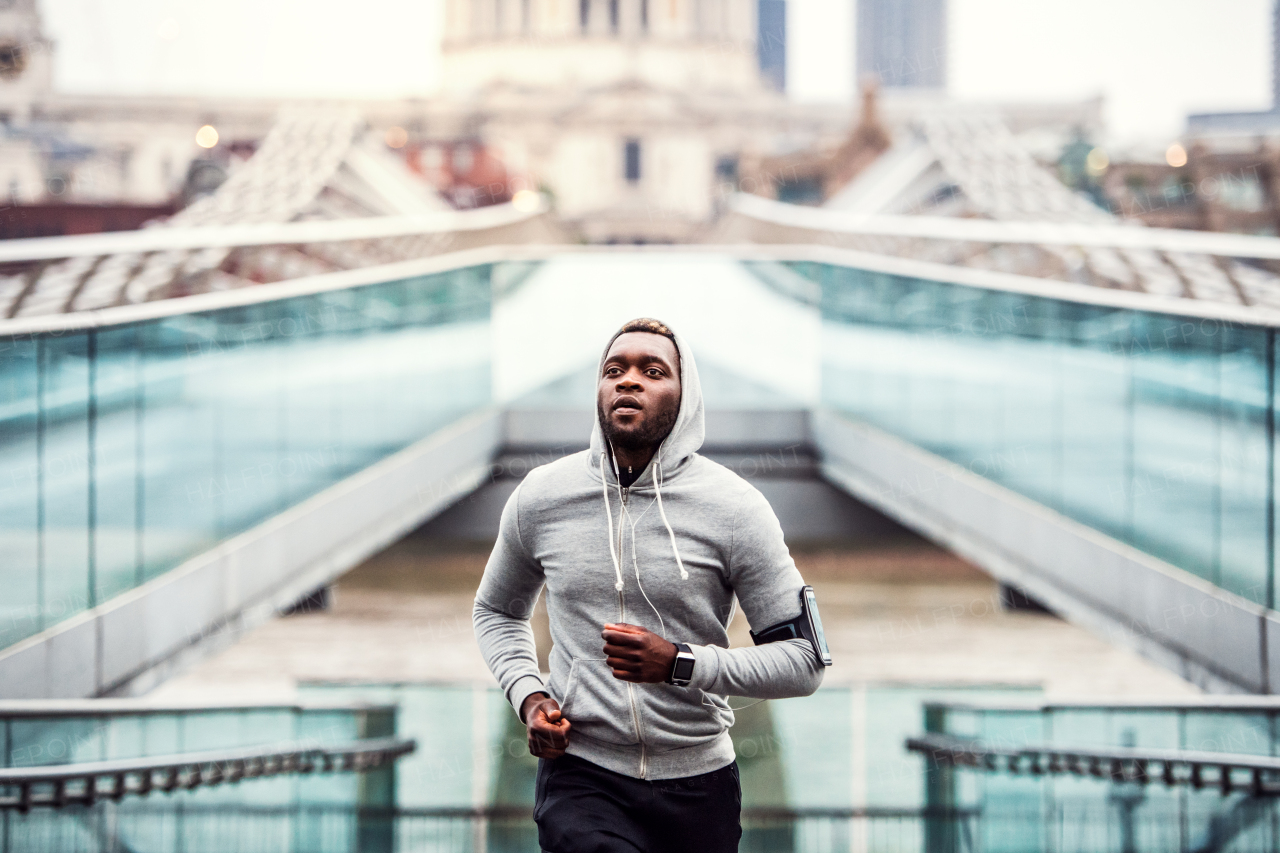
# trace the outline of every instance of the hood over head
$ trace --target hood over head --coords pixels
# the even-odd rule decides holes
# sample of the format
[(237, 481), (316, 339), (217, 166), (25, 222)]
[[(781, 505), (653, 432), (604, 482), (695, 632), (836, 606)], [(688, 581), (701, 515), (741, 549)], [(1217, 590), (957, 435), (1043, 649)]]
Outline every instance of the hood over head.
[[(704, 401), (698, 373), (692, 353), (680, 336), (671, 329), (680, 361), (681, 401), (675, 423), (653, 458), (660, 461), (664, 481), (678, 474), (702, 445), (705, 437)], [(596, 413), (590, 442), (589, 469), (593, 472), (599, 472), (601, 453), (606, 453), (598, 401), (598, 384), (604, 361), (615, 340), (624, 332), (620, 329), (608, 341), (599, 358), (595, 375), (597, 392), (595, 405)], [(653, 485), (653, 465), (652, 460), (633, 485), (639, 487)], [(609, 478), (613, 479), (612, 465), (606, 455), (604, 467)]]

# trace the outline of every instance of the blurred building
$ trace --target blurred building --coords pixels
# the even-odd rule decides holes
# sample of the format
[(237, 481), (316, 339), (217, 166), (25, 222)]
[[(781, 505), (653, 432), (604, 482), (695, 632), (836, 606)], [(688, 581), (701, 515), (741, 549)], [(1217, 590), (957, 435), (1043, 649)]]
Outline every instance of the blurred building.
[(1269, 235), (1280, 233), (1280, 1), (1272, 7), (1272, 106), (1268, 111), (1201, 113), (1188, 115), (1184, 137), (1168, 147), (1164, 157), (1131, 158), (1105, 163), (1094, 179), (1105, 198), (1105, 203), (1121, 216), (1159, 227)]
[[(33, 105), (52, 91), (52, 45), (42, 34), (41, 22), (35, 0), (12, 0), (0, 7), (0, 120), (6, 128), (27, 123), (30, 119)], [(55, 178), (57, 163), (74, 152), (46, 145), (32, 134), (14, 134), (6, 131), (5, 145), (0, 146), (0, 192), (9, 198), (39, 198), (45, 193), (45, 170), (41, 160), (49, 158)]]
[(522, 90), (599, 90), (625, 83), (660, 89), (687, 89), (723, 92), (751, 92), (760, 86), (754, 47), (756, 24), (755, 0), (678, 0), (661, 4), (647, 0), (580, 0), (575, 4), (531, 0), (447, 0), (443, 77), (445, 95), (455, 97), (481, 93), (498, 84)]
[(1200, 142), (1180, 151), (1185, 159), (1178, 167), (1165, 162), (1120, 162), (1107, 169), (1102, 185), (1109, 201), (1119, 215), (1157, 227), (1270, 235), (1280, 234), (1280, 151), (1264, 145), (1243, 150), (1215, 150)]
[[(522, 188), (544, 192), (567, 229), (588, 242), (688, 242), (703, 239), (727, 195), (740, 190), (813, 203), (829, 198), (928, 113), (972, 109), (949, 103), (945, 91), (945, 0), (865, 1), (859, 6), (860, 68), (874, 72), (884, 83), (873, 109), (794, 104), (786, 99), (786, 0), (448, 0), (442, 58), (443, 90), (430, 98), (315, 104), (309, 108), (334, 114), (327, 127), (348, 127), (341, 115), (356, 111), (361, 119), (348, 134), (305, 133), (298, 144), (317, 145), (313, 174), (291, 167), (279, 191), (292, 200), (272, 208), (279, 218), (379, 215), (443, 203), (462, 209), (506, 202)], [(10, 104), (0, 139), (0, 187), (11, 207), (52, 206), (40, 221), (0, 228), (0, 236), (71, 233), (96, 222), (107, 228), (154, 215), (82, 216), (75, 206), (135, 208), (139, 211), (186, 205), (208, 195), (252, 158), (291, 106), (279, 100), (161, 96), (69, 96), (50, 91), (48, 67), (52, 52), (40, 33), (34, 0), (22, 0), (0, 19), (0, 37), (31, 48), (25, 71), (0, 86), (0, 102)], [(1056, 143), (1082, 122), (1094, 124), (1097, 110), (1090, 103), (1000, 107), (1015, 131), (1038, 133)], [(383, 190), (367, 192), (369, 175), (351, 177), (374, 159), (382, 163), (372, 171), (412, 185), (413, 203)], [(329, 148), (356, 153), (320, 157)]]
[[(811, 145), (822, 137), (837, 138), (848, 118), (847, 112), (790, 107), (779, 90), (785, 85), (785, 8), (783, 0), (587, 0), (573, 4), (536, 0), (454, 1), (447, 4), (443, 92), (431, 99), (360, 102), (368, 142), (397, 157), (453, 206), (463, 208), (503, 202), (520, 188), (539, 189), (554, 199), (559, 214), (589, 241), (687, 241), (709, 220), (719, 185), (735, 179), (742, 154)], [(2, 233), (11, 236), (82, 231), (85, 223), (120, 224), (130, 218), (71, 217), (76, 206), (149, 207), (188, 203), (211, 192), (258, 149), (286, 104), (272, 99), (100, 96), (64, 96), (50, 90), (51, 45), (42, 37), (35, 0), (19, 0), (0, 12), (0, 187), (11, 207), (52, 206), (35, 233), (31, 221)], [(60, 210), (71, 216), (62, 226), (52, 221)]]
[(786, 64), (787, 60), (786, 41), (786, 0), (759, 0), (758, 11), (759, 22), (757, 40), (759, 62), (761, 73), (770, 84), (779, 91), (786, 91)]
[(52, 43), (44, 37), (36, 0), (8, 0), (0, 4), (0, 119), (8, 121), (25, 119), (29, 114), (33, 100), (50, 92), (52, 77)]
[(946, 0), (857, 0), (857, 72), (860, 81), (873, 76), (886, 88), (945, 88), (947, 80), (947, 33)]
[[(44, 36), (36, 0), (0, 1), (0, 201), (0, 237), (46, 236), (134, 228), (145, 222), (171, 214), (188, 197), (183, 188), (193, 179), (197, 185), (211, 173), (199, 162), (215, 159), (194, 144), (194, 130), (213, 118), (245, 139), (260, 139), (271, 125), (270, 113), (259, 106), (231, 103), (214, 105), (197, 99), (64, 97), (52, 89), (53, 43)], [(230, 158), (247, 153), (227, 148), (217, 155), (216, 173), (220, 182)]]
[(741, 182), (755, 194), (794, 204), (821, 204), (838, 192), (892, 146), (892, 136), (881, 119), (875, 85), (869, 82), (864, 88), (858, 122), (844, 141), (837, 147), (829, 149), (808, 149), (765, 157), (746, 165)]
[(824, 206), (870, 214), (914, 214), (1006, 217), (1010, 203), (1027, 206), (1008, 218), (1046, 218), (1050, 213), (1035, 201), (1049, 196), (1070, 208), (1076, 203), (1061, 200), (1072, 195), (1052, 171), (1065, 140), (1101, 133), (1102, 100), (1048, 104), (958, 105), (941, 98), (925, 99), (881, 91), (871, 79), (863, 87), (861, 108), (852, 129), (835, 143), (764, 157), (743, 165), (743, 190), (783, 202)]
[(1261, 111), (1192, 114), (1188, 116), (1187, 136), (1203, 140), (1226, 138), (1227, 142), (1238, 142), (1241, 137), (1264, 137), (1273, 138), (1280, 135), (1280, 0), (1274, 0), (1272, 10), (1272, 58), (1271, 65), (1272, 105), (1269, 110)]
[[(783, 137), (797, 135), (808, 145), (824, 123), (830, 131), (839, 128), (828, 117), (815, 128), (803, 112), (789, 105), (779, 91), (785, 66), (778, 33), (761, 45), (758, 0), (582, 0), (578, 3), (449, 0), (443, 55), (444, 96), (426, 108), (425, 136), (430, 146), (450, 146), (451, 140), (470, 134), (496, 148), (514, 179), (550, 192), (560, 215), (592, 242), (688, 241), (711, 218), (716, 184), (736, 178), (738, 161), (746, 150), (775, 148)], [(768, 7), (771, 28), (781, 23), (784, 10)]]

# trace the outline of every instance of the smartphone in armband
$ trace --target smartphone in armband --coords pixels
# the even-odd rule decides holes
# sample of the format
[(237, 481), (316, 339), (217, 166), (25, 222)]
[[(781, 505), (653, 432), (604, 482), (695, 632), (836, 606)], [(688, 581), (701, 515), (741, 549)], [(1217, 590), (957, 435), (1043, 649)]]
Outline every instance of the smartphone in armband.
[(816, 595), (812, 586), (806, 585), (800, 590), (800, 614), (792, 619), (772, 626), (758, 633), (751, 630), (750, 634), (756, 646), (791, 639), (802, 638), (808, 641), (821, 665), (825, 667), (832, 665), (832, 659), (826, 639), (816, 601)]

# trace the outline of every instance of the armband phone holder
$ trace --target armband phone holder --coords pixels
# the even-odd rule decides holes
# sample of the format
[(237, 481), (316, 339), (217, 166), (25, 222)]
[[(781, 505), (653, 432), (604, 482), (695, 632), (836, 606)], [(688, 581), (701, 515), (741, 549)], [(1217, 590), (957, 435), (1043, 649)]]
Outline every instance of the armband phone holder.
[(832, 665), (832, 658), (825, 637), (816, 602), (816, 597), (812, 586), (805, 585), (800, 592), (800, 614), (789, 620), (776, 624), (757, 633), (753, 631), (749, 632), (755, 644), (759, 645), (786, 640), (800, 638), (808, 641), (821, 665), (825, 667)]

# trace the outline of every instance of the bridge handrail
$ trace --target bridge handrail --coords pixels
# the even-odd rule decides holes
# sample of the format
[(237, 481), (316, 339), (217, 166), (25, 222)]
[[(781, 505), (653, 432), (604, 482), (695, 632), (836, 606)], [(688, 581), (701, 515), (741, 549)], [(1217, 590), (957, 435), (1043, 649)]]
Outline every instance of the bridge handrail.
[(790, 204), (743, 193), (731, 197), (728, 204), (730, 210), (741, 215), (773, 224), (815, 231), (825, 231), (853, 235), (903, 237), (1004, 244), (1010, 243), (1197, 253), (1223, 257), (1280, 260), (1280, 238), (1135, 226), (1040, 222), (1017, 222), (928, 216), (861, 214), (829, 209)]
[[(18, 787), (18, 794), (0, 797), (0, 807), (26, 811), (35, 806), (61, 807), (72, 804), (90, 805), (99, 799), (121, 800), (126, 795), (145, 795), (154, 790), (173, 791), (280, 774), (343, 771), (364, 771), (374, 769), (416, 750), (416, 742), (410, 739), (383, 738), (357, 741), (330, 747), (304, 742), (171, 755), (68, 764), (0, 769), (0, 787)], [(48, 793), (36, 792), (36, 786), (52, 786)], [(100, 787), (100, 781), (110, 779), (109, 786)]]
[(959, 711), (1004, 714), (1042, 713), (1060, 711), (1082, 711), (1203, 712), (1229, 712), (1280, 713), (1280, 695), (1246, 694), (1202, 694), (1152, 699), (1109, 697), (1101, 700), (1085, 698), (1058, 698), (1047, 700), (1042, 698), (1006, 699), (991, 702), (956, 700), (924, 702), (925, 710), (942, 712)]
[(498, 243), (410, 260), (319, 274), (248, 288), (197, 294), (169, 299), (69, 313), (0, 320), (0, 338), (44, 334), (60, 334), (318, 294), (406, 278), (507, 261), (540, 262), (571, 255), (671, 254), (726, 257), (742, 261), (808, 262), (853, 268), (865, 271), (1117, 309), (1149, 312), (1232, 324), (1280, 327), (1280, 310), (1117, 290), (982, 269), (969, 268), (825, 245), (777, 244), (738, 244), (634, 246), (521, 245)]
[[(1040, 745), (1005, 747), (992, 745), (979, 740), (938, 733), (932, 733), (906, 739), (907, 750), (920, 753), (937, 765), (961, 766), (988, 771), (1005, 770), (1015, 774), (1025, 772), (1035, 775), (1089, 775), (1114, 781), (1146, 784), (1155, 780), (1168, 786), (1187, 785), (1194, 788), (1218, 787), (1224, 795), (1237, 791), (1249, 791), (1257, 796), (1280, 796), (1280, 783), (1274, 776), (1280, 773), (1280, 757), (1194, 750), (1108, 747), (1064, 747)], [(1233, 778), (1233, 771), (1248, 771), (1249, 781), (1241, 784)], [(1213, 771), (1207, 778), (1205, 770)]]
[(370, 239), (491, 229), (518, 223), (537, 217), (546, 211), (545, 203), (532, 210), (521, 210), (509, 203), (467, 210), (449, 210), (424, 214), (280, 223), (266, 223), (238, 225), (148, 228), (134, 231), (0, 240), (0, 263), (34, 262), (107, 255), (271, 245), (288, 245)]
[(131, 698), (59, 699), (0, 699), (0, 722), (17, 719), (25, 721), (85, 717), (108, 718), (213, 712), (226, 713), (247, 711), (302, 712), (338, 711), (343, 712), (395, 712), (397, 706), (393, 704), (359, 701), (330, 701), (309, 699), (299, 702), (199, 701), (156, 702)]

